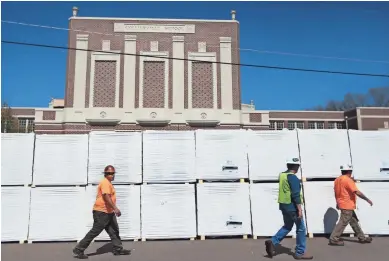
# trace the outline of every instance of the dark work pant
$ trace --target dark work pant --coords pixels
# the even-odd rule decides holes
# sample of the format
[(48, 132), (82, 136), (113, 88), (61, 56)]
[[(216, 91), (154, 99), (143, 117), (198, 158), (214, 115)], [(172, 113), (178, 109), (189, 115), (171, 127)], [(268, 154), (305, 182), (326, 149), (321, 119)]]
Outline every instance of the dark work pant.
[(351, 226), (354, 232), (359, 239), (363, 239), (366, 237), (365, 236), (358, 222), (359, 221), (354, 210), (341, 210), (341, 215), (338, 222), (333, 231), (330, 237), (331, 242), (332, 241), (338, 241), (340, 236), (342, 235), (344, 231), (348, 224)]
[(88, 247), (93, 240), (95, 238), (105, 229), (107, 233), (110, 237), (113, 245), (113, 251), (119, 251), (123, 248), (120, 236), (119, 235), (119, 229), (116, 217), (114, 213), (110, 213), (110, 214), (98, 211), (93, 211), (93, 217), (94, 221), (92, 229), (88, 232), (86, 236), (82, 239), (76, 247), (77, 250), (84, 251)]

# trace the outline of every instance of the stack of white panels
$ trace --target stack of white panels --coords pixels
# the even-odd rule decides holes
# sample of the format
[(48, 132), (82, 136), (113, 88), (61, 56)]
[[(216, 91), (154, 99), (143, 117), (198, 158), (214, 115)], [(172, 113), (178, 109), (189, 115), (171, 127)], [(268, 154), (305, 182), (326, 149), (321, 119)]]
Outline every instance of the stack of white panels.
[(355, 178), (362, 180), (389, 180), (389, 131), (365, 131), (349, 130), (351, 151), (354, 169), (353, 172)]
[(250, 208), (249, 187), (249, 183), (204, 183), (200, 184), (197, 184), (197, 199), (198, 221), (198, 234), (204, 236), (216, 236), (239, 235), (247, 235), (251, 234), (251, 217)]
[[(117, 201), (117, 206), (120, 210), (122, 214), (120, 217), (117, 217), (118, 225), (119, 225), (120, 237), (123, 239), (129, 239), (140, 238), (141, 234), (140, 229), (140, 186), (117, 185), (116, 187), (115, 185)], [(86, 216), (87, 218), (86, 233), (92, 228), (93, 224), (93, 216), (92, 211), (96, 198), (97, 186), (86, 186), (87, 202), (83, 209), (87, 210)], [(108, 235), (105, 230), (95, 239), (98, 240), (108, 240), (110, 239)]]
[(193, 184), (155, 184), (153, 185), (142, 185), (141, 192), (141, 200), (142, 238), (148, 239), (169, 238), (191, 238), (196, 236), (196, 221), (195, 198), (195, 189)]
[[(313, 181), (304, 183), (305, 205), (308, 224), (309, 233), (323, 233), (330, 234), (334, 228), (340, 216), (340, 212), (336, 208), (336, 200), (334, 194), (334, 182), (326, 182), (328, 181), (320, 182), (315, 182)], [(345, 229), (345, 233), (353, 233), (353, 232), (349, 224)]]
[(1, 136), (1, 179), (2, 185), (24, 185), (32, 183), (32, 174), (33, 158), (35, 133), (24, 134), (6, 133), (2, 133)]
[(351, 163), (350, 153), (348, 139), (347, 130), (324, 130), (320, 129), (310, 130), (302, 130), (298, 129), (298, 137), (300, 148), (300, 152), (302, 167), (302, 173), (305, 178), (318, 178), (337, 177), (340, 173), (340, 166), (344, 164)]
[(41, 187), (37, 188), (33, 188), (31, 192), (31, 202), (30, 221), (29, 240), (34, 241), (60, 241), (77, 240), (81, 239), (84, 235), (86, 221), (85, 210), (86, 203), (85, 199), (85, 187)]
[(18, 241), (23, 241), (27, 240), (29, 222), (30, 204), (30, 187), (2, 187), (1, 190), (2, 201), (1, 208), (1, 242)]
[(299, 157), (298, 142), (296, 131), (282, 130), (284, 131), (249, 131), (248, 134), (249, 139), (248, 146), (249, 170), (250, 180), (277, 180), (280, 173), (286, 170), (286, 161), (290, 159)]
[(145, 131), (143, 134), (143, 176), (144, 182), (152, 183), (175, 182), (188, 182), (195, 181), (195, 137), (193, 131)]
[(389, 182), (361, 182), (363, 183), (358, 183), (358, 187), (368, 198), (372, 200), (374, 206), (371, 206), (366, 202), (358, 198), (358, 217), (360, 221), (361, 226), (364, 233), (372, 235), (379, 235), (377, 234), (388, 235), (389, 233), (389, 224), (388, 226), (389, 218), (388, 201), (389, 195)]
[(198, 179), (211, 180), (226, 180), (242, 178), (248, 178), (247, 146), (247, 132), (243, 130), (196, 130), (196, 175)]
[[(273, 236), (284, 224), (282, 213), (279, 209), (278, 196), (278, 183), (258, 183), (256, 184), (250, 184), (250, 190), (251, 206), (253, 229), (253, 236)], [(296, 226), (292, 230), (288, 235), (295, 235)]]
[(34, 173), (33, 181), (34, 185), (83, 185), (87, 184), (87, 173), (88, 151), (88, 135), (76, 135), (72, 134), (68, 135), (37, 135), (36, 138), (35, 152)]
[(116, 174), (114, 184), (133, 183), (142, 183), (142, 133), (138, 132), (93, 132), (90, 134), (89, 147), (89, 160), (88, 183), (93, 184), (98, 184), (103, 177), (104, 168), (108, 165), (113, 165), (116, 170)]

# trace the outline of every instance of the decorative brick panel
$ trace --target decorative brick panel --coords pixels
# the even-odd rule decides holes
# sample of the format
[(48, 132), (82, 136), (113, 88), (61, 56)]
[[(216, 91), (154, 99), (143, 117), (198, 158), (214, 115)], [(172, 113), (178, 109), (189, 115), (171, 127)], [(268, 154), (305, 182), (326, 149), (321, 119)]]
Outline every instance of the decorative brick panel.
[(362, 118), (361, 121), (361, 126), (359, 126), (361, 130), (376, 130), (385, 128), (385, 121), (388, 122), (389, 120), (389, 118)]
[(249, 116), (249, 121), (252, 122), (262, 122), (262, 118), (261, 115), (262, 117), (261, 113), (250, 113)]
[(115, 107), (116, 83), (116, 61), (95, 61), (94, 87), (93, 102), (93, 107)]
[(11, 115), (16, 116), (21, 115), (25, 115), (34, 116), (35, 114), (35, 109), (28, 109), (14, 108), (10, 108), (10, 111)]
[(360, 111), (360, 115), (363, 116), (389, 116), (389, 108), (382, 108), (378, 109), (374, 108), (361, 108)]
[(319, 111), (315, 112), (309, 111), (281, 111), (283, 112), (277, 111), (271, 111), (270, 110), (269, 115), (270, 120), (272, 120), (272, 118), (278, 118), (299, 119), (336, 119), (343, 120), (344, 118), (344, 113), (343, 111), (337, 112), (331, 112)]
[(192, 108), (213, 108), (213, 67), (212, 63), (202, 62), (193, 62), (192, 65)]
[[(113, 33), (114, 23), (118, 22), (123, 23), (162, 24), (196, 24), (196, 34), (185, 34), (185, 56), (187, 59), (187, 52), (198, 52), (198, 42), (206, 42), (208, 52), (216, 52), (217, 56), (217, 61), (220, 61), (220, 47), (219, 37), (231, 37), (232, 43), (232, 63), (239, 63), (239, 24), (237, 23), (190, 21), (164, 21), (112, 20), (105, 20), (101, 19), (97, 20), (79, 18), (76, 20), (70, 20), (69, 27), (69, 38), (68, 47), (76, 48), (76, 38), (77, 30), (93, 32), (95, 33), (82, 32), (89, 35), (88, 42), (88, 49), (94, 50), (98, 51), (102, 49), (102, 40), (110, 40), (111, 44), (111, 50), (116, 50), (124, 52), (124, 37), (125, 33)], [(130, 33), (137, 36), (137, 55), (142, 51), (150, 51), (150, 41), (159, 41), (159, 51), (168, 52), (172, 55), (172, 36), (177, 34), (161, 33)], [(74, 84), (75, 64), (75, 51), (69, 50), (67, 62), (67, 79), (65, 95), (65, 107), (73, 107)], [(233, 109), (240, 109), (241, 104), (240, 93), (240, 73), (239, 66), (232, 66), (233, 87)], [(139, 104), (139, 64), (140, 58), (136, 57), (135, 92), (135, 107), (138, 108)], [(85, 105), (89, 107), (90, 73), (91, 54), (88, 53), (87, 75)], [(184, 91), (185, 95), (185, 108), (188, 108), (188, 62), (184, 62), (185, 80)], [(172, 82), (172, 62), (169, 62), (169, 108), (172, 108), (172, 99), (173, 95)], [(123, 73), (121, 73), (120, 86), (120, 95), (119, 106), (122, 106), (123, 88)], [(218, 77), (218, 93), (221, 94), (221, 89), (220, 64), (217, 65)], [(221, 102), (220, 95), (218, 95), (218, 107), (221, 107)], [(123, 72), (124, 64), (122, 61), (120, 71)]]
[(155, 61), (144, 61), (143, 84), (143, 108), (164, 108), (165, 90), (165, 62)]
[(63, 129), (63, 125), (62, 124), (50, 125), (52, 124), (48, 125), (42, 124), (43, 125), (39, 124), (35, 124), (35, 131), (52, 130), (61, 130)]
[(56, 111), (43, 111), (43, 120), (55, 120), (56, 116)]

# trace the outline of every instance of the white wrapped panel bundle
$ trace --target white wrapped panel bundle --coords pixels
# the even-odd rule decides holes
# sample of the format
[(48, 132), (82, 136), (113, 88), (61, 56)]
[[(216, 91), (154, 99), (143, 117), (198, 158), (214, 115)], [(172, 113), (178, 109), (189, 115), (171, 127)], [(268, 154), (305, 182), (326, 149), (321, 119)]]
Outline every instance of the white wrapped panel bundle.
[(389, 212), (388, 208), (389, 188), (389, 182), (362, 182), (357, 184), (358, 189), (368, 197), (373, 202), (373, 206), (370, 206), (368, 203), (361, 199), (357, 199), (358, 207), (358, 213), (357, 213), (363, 232), (369, 235), (389, 235)]
[[(330, 234), (333, 230), (340, 217), (340, 212), (336, 208), (336, 201), (334, 193), (334, 181), (313, 181), (304, 183), (305, 204), (309, 233), (326, 234)], [(346, 228), (344, 233), (354, 233), (350, 225), (349, 224)]]
[(28, 230), (29, 225), (30, 203), (30, 187), (2, 187), (1, 190), (2, 201), (1, 208), (1, 241), (4, 242), (19, 241), (23, 241), (27, 240)]
[(143, 181), (148, 183), (179, 182), (190, 182), (196, 180), (195, 173), (195, 137), (193, 131), (145, 131), (143, 134)]
[(347, 130), (325, 130), (321, 129), (303, 130), (298, 129), (298, 137), (300, 148), (300, 153), (302, 168), (302, 175), (306, 178), (326, 178), (339, 176), (340, 170), (340, 165), (351, 162), (349, 145), (348, 140)]
[[(274, 236), (277, 232), (284, 224), (282, 213), (279, 209), (278, 196), (279, 189), (278, 188), (278, 183), (258, 183), (254, 184), (250, 184), (250, 191), (251, 207), (253, 230), (253, 236)], [(294, 225), (293, 229), (287, 236), (291, 236), (296, 234), (296, 226)]]
[(363, 180), (389, 180), (389, 131), (367, 131), (349, 130), (351, 152), (353, 161), (353, 174), (356, 179)]
[(249, 172), (250, 180), (277, 180), (280, 173), (286, 170), (286, 161), (293, 158), (299, 157), (298, 142), (296, 131), (283, 130), (281, 131), (248, 131), (248, 146)]
[[(123, 239), (129, 239), (140, 238), (141, 234), (140, 229), (140, 186), (130, 185), (118, 185), (115, 186), (117, 202), (117, 206), (120, 210), (122, 214), (120, 217), (117, 217), (118, 225), (119, 225), (120, 237)], [(93, 208), (96, 198), (97, 190), (97, 186), (90, 185), (86, 187), (87, 202), (83, 209), (87, 210), (86, 216), (87, 218), (86, 233), (92, 228), (93, 224), (93, 213), (92, 215)], [(95, 240), (111, 240), (105, 229)]]
[(197, 200), (198, 222), (198, 234), (202, 236), (217, 236), (240, 235), (247, 235), (251, 234), (251, 217), (250, 208), (249, 187), (249, 183), (202, 183), (197, 185)]
[(85, 187), (39, 187), (31, 189), (31, 208), (30, 213), (29, 240), (34, 241), (62, 241), (77, 240), (81, 239), (84, 235), (86, 221), (85, 210), (86, 197)]
[(247, 132), (244, 130), (196, 130), (196, 175), (198, 179), (209, 180), (229, 180), (243, 178), (248, 178), (247, 146)]
[(35, 134), (33, 133), (26, 134), (18, 133), (1, 133), (1, 185), (26, 185), (32, 183), (32, 172), (33, 160), (34, 146)]
[(90, 132), (89, 149), (89, 158), (88, 183), (93, 184), (97, 184), (100, 182), (104, 168), (108, 165), (113, 165), (116, 170), (115, 180), (114, 180), (113, 184), (133, 183), (142, 183), (142, 132)]
[(191, 238), (196, 237), (196, 222), (195, 199), (195, 189), (194, 184), (154, 184), (152, 185), (142, 185), (141, 192), (141, 202), (142, 238), (147, 239), (158, 239)]
[(83, 185), (87, 184), (87, 173), (88, 151), (88, 135), (84, 134), (80, 135), (72, 134), (64, 135), (36, 135), (34, 170), (34, 174), (33, 181), (34, 185)]

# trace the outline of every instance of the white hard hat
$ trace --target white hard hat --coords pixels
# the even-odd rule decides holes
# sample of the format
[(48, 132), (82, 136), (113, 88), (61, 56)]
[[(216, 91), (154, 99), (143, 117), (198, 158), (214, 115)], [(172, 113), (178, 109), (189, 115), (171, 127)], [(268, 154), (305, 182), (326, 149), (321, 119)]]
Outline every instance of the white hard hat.
[(345, 171), (352, 171), (353, 169), (352, 165), (350, 164), (345, 164), (340, 166), (340, 170)]
[(288, 159), (286, 163), (287, 164), (289, 164), (300, 165), (300, 161), (299, 158), (290, 158), (292, 159)]

